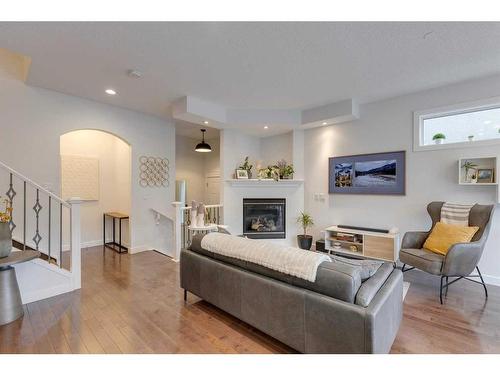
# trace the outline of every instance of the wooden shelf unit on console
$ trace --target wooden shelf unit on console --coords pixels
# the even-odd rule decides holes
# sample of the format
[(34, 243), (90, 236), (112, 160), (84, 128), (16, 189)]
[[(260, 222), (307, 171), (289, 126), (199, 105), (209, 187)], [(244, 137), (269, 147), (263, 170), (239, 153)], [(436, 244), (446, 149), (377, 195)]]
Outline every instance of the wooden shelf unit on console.
[[(350, 229), (341, 228), (333, 226), (325, 229), (325, 248), (330, 253), (336, 253), (350, 255), (356, 257), (361, 257), (381, 260), (393, 262), (397, 261), (399, 257), (399, 233), (382, 233), (370, 231)], [(335, 241), (341, 244), (341, 248), (334, 248)], [(356, 251), (349, 249), (356, 246)]]

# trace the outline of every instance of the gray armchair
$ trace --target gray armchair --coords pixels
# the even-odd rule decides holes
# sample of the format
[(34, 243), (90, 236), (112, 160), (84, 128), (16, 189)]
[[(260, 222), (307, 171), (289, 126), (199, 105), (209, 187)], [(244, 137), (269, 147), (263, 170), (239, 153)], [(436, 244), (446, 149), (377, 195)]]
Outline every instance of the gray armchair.
[[(423, 245), (433, 227), (440, 219), (442, 206), (445, 202), (432, 202), (427, 206), (427, 210), (432, 220), (432, 226), (430, 230), (425, 232), (408, 232), (404, 235), (399, 256), (400, 261), (403, 263), (402, 271), (406, 272), (416, 268), (431, 274), (436, 275), (441, 277), (440, 293), (440, 302), (443, 303), (443, 290), (448, 291), (448, 286), (462, 279), (465, 279), (482, 285), (487, 299), (488, 295), (487, 289), (479, 269), (477, 265), (480, 259), (489, 233), (494, 207), (493, 205), (474, 205), (471, 210), (469, 216), (469, 226), (479, 226), (479, 229), (469, 243), (458, 243), (453, 245), (445, 256), (423, 249)], [(477, 270), (478, 275), (470, 275), (475, 270)], [(457, 278), (449, 283), (449, 277)], [(472, 279), (478, 277), (480, 281)]]

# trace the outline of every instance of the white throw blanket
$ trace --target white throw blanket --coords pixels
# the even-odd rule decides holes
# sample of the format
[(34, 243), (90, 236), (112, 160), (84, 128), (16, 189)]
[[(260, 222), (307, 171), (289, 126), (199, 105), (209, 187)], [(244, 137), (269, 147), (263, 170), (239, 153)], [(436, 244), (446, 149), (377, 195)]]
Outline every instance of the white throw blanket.
[(469, 217), (470, 211), (473, 205), (454, 204), (454, 203), (445, 202), (441, 209), (441, 217), (440, 221), (446, 224), (449, 224), (468, 227), (469, 225)]
[(274, 270), (282, 273), (290, 275), (313, 282), (315, 281), (318, 266), (323, 262), (330, 262), (331, 260), (328, 255), (272, 243), (269, 241), (255, 240), (214, 232), (204, 236), (201, 242), (201, 246), (208, 251), (257, 264)]

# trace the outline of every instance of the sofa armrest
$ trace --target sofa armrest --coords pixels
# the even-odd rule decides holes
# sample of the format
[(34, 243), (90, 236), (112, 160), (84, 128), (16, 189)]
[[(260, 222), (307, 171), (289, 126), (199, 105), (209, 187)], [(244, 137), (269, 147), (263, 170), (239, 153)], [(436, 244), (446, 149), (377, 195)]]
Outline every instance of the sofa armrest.
[(423, 245), (429, 234), (429, 232), (419, 231), (414, 231), (412, 232), (406, 232), (403, 238), (401, 246), (402, 249), (410, 249), (408, 248), (420, 249), (424, 246)]
[(446, 276), (468, 276), (473, 272), (479, 261), (482, 253), (482, 249), (484, 245), (480, 240), (475, 242), (459, 243), (452, 245), (447, 254), (443, 265), (442, 274)]
[(371, 353), (389, 353), (398, 331), (403, 315), (403, 276), (401, 270), (395, 269), (377, 293), (366, 309), (367, 315), (365, 322), (365, 337), (366, 352)]

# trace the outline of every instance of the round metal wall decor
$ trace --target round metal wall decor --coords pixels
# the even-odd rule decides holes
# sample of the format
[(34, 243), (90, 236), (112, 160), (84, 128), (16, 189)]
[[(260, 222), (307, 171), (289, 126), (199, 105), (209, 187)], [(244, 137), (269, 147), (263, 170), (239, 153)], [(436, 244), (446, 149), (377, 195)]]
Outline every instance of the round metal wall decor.
[(140, 166), (139, 183), (141, 187), (169, 187), (169, 160), (166, 158), (147, 156), (142, 156), (139, 158)]

